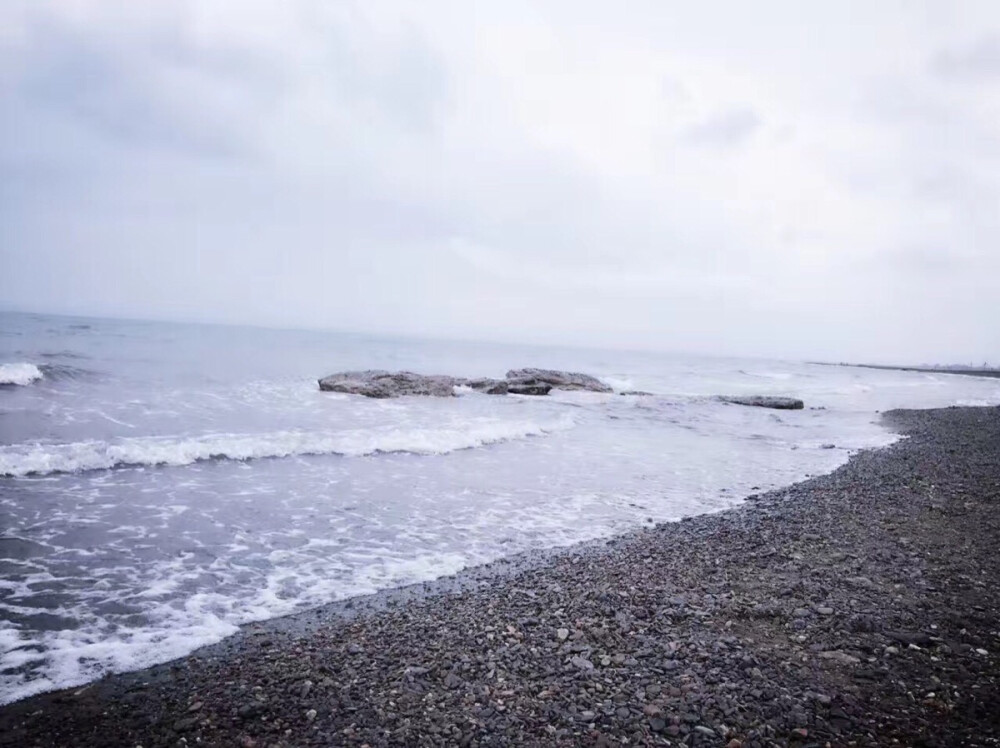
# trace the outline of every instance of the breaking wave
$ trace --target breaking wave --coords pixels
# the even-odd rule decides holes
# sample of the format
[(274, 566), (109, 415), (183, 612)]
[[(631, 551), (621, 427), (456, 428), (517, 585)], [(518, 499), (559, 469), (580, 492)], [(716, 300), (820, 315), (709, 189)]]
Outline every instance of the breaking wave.
[(193, 437), (135, 437), (110, 442), (97, 440), (60, 444), (23, 444), (0, 447), (0, 477), (21, 477), (140, 466), (181, 466), (209, 460), (244, 460), (328, 454), (352, 457), (384, 453), (441, 454), (564, 430), (574, 426), (572, 419), (564, 418), (547, 424), (528, 421), (510, 422), (488, 419), (473, 420), (445, 428), (362, 430), (336, 432), (282, 431), (259, 434), (210, 434)]
[(43, 378), (43, 373), (36, 365), (29, 363), (19, 362), (17, 363), (10, 363), (0, 364), (0, 385), (11, 385), (26, 386), (37, 380)]

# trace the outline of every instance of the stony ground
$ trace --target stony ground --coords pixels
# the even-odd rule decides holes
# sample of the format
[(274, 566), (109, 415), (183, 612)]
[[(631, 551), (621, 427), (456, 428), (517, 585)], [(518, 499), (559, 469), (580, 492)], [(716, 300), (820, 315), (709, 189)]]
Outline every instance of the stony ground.
[(860, 454), (836, 473), (760, 497), (735, 510), (643, 531), (602, 545), (577, 548), (504, 574), (474, 579), (393, 605), (398, 598), (345, 617), (343, 607), (308, 617), (308, 624), (255, 626), (227, 644), (143, 673), (111, 678), (82, 690), (45, 695), (0, 709), (0, 746), (25, 746), (614, 745), (794, 746), (825, 745), (979, 746), (1000, 745), (1000, 408), (894, 412), (886, 417), (910, 438), (886, 450)]

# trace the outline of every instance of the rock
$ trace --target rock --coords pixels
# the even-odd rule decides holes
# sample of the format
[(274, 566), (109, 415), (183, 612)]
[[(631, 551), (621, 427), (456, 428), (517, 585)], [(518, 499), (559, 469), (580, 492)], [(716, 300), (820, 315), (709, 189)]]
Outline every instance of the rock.
[(373, 398), (389, 398), (410, 395), (449, 397), (454, 395), (454, 387), (465, 383), (465, 380), (443, 375), (423, 375), (410, 372), (390, 372), (382, 370), (367, 370), (335, 373), (319, 380), (319, 390), (361, 395)]
[(564, 641), (568, 638), (569, 634), (569, 630), (565, 628), (559, 628), (556, 633), (557, 637), (560, 641)]
[(306, 722), (310, 722), (314, 721), (317, 715), (317, 710), (313, 709), (309, 709), (305, 714)]
[(261, 712), (261, 706), (254, 702), (249, 702), (240, 706), (237, 711), (238, 717), (243, 720), (251, 720), (258, 716)]
[(629, 390), (618, 393), (623, 396), (654, 396), (654, 393), (638, 390)]
[(826, 616), (832, 615), (834, 613), (834, 609), (830, 607), (826, 606), (820, 606), (816, 608), (816, 612), (821, 615)]
[(580, 373), (532, 368), (523, 368), (507, 371), (506, 378), (509, 383), (525, 383), (530, 382), (548, 384), (552, 388), (564, 390), (581, 390), (605, 393), (612, 393), (614, 389), (592, 376)]
[(596, 717), (596, 712), (588, 710), (580, 713), (579, 715), (579, 719), (584, 722), (592, 722)]
[(873, 590), (876, 589), (875, 583), (869, 578), (863, 576), (845, 577), (845, 581), (855, 586)]
[(587, 658), (580, 656), (575, 656), (570, 659), (570, 663), (581, 670), (589, 671), (595, 669), (593, 663)]
[(649, 719), (650, 729), (655, 732), (661, 732), (665, 729), (666, 725), (665, 720), (659, 717), (654, 717)]
[(508, 381), (486, 378), (479, 378), (466, 381), (465, 385), (476, 391), (491, 395), (503, 395), (508, 393)]
[(860, 659), (840, 650), (834, 650), (830, 651), (824, 651), (819, 653), (819, 657), (825, 659), (841, 663), (842, 664), (851, 664), (851, 665), (860, 663)]
[(788, 397), (764, 396), (720, 396), (717, 398), (723, 402), (740, 405), (769, 408), (795, 410), (804, 408), (804, 404), (802, 400)]
[(526, 381), (507, 382), (507, 390), (509, 394), (540, 396), (546, 395), (551, 391), (552, 386), (546, 383), (532, 380)]
[(198, 717), (194, 716), (178, 720), (172, 725), (175, 732), (181, 733), (190, 731), (197, 725)]

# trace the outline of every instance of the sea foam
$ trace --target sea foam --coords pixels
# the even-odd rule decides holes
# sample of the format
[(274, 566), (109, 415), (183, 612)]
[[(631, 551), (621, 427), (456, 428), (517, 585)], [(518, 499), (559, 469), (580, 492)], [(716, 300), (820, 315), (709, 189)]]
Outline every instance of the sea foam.
[(0, 477), (17, 477), (109, 469), (128, 466), (181, 466), (207, 460), (243, 460), (329, 454), (352, 457), (383, 453), (443, 454), (526, 437), (537, 436), (573, 427), (572, 419), (565, 417), (546, 423), (531, 421), (504, 421), (493, 419), (471, 419), (447, 428), (364, 429), (335, 432), (298, 431), (280, 431), (258, 434), (210, 434), (188, 437), (139, 437), (108, 441), (95, 440), (60, 444), (22, 444), (0, 447)]
[(0, 385), (11, 385), (26, 386), (33, 382), (43, 378), (43, 373), (35, 364), (23, 362), (0, 364)]

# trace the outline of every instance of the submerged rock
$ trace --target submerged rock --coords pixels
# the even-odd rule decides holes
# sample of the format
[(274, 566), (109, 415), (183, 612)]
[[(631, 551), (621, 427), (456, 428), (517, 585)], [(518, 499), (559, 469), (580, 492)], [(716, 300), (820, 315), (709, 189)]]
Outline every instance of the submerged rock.
[(582, 390), (606, 393), (612, 393), (613, 389), (595, 377), (586, 374), (533, 368), (524, 368), (507, 371), (506, 378), (510, 384), (526, 384), (530, 382), (548, 384), (552, 388), (566, 390)]
[(410, 372), (390, 372), (382, 370), (367, 370), (365, 371), (341, 372), (330, 375), (319, 380), (319, 390), (362, 395), (373, 398), (389, 398), (410, 395), (449, 397), (454, 395), (454, 386), (466, 383), (465, 380), (443, 375), (423, 375)]
[(719, 396), (718, 399), (724, 402), (740, 405), (790, 410), (803, 409), (804, 405), (803, 401), (799, 399), (786, 397), (764, 396), (753, 395), (755, 396)]

